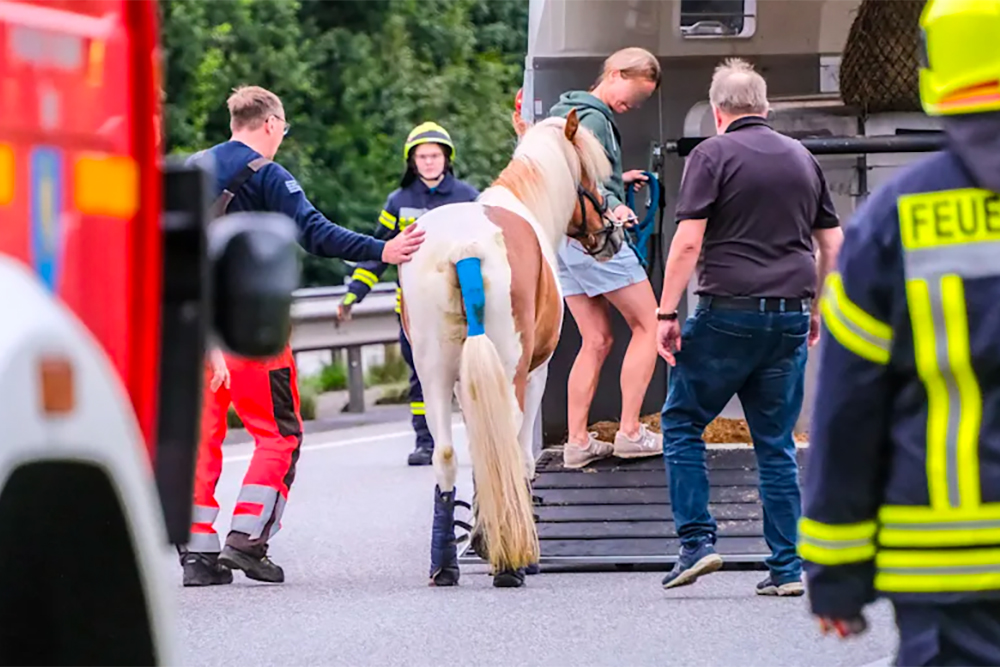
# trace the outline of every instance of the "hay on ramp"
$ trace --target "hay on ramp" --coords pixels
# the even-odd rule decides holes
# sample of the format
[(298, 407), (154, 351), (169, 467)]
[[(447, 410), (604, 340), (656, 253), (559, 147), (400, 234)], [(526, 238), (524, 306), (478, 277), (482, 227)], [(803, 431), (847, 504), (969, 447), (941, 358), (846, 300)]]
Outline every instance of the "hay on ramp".
[[(745, 420), (719, 417), (710, 423), (706, 428), (703, 434), (705, 442), (711, 444), (729, 444), (736, 443), (753, 444), (749, 429)], [(608, 442), (613, 442), (619, 424), (615, 421), (602, 421), (591, 425), (590, 430), (598, 433), (598, 439)], [(641, 421), (651, 431), (660, 433), (660, 413), (654, 413), (643, 417)], [(796, 432), (793, 436), (797, 442), (804, 442), (808, 441), (808, 435), (803, 432)]]

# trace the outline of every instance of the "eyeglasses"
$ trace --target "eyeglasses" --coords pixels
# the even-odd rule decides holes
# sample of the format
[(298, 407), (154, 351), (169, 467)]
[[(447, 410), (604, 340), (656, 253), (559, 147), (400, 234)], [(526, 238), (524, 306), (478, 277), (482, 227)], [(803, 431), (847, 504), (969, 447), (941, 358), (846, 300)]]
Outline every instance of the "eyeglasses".
[(291, 124), (290, 124), (282, 117), (275, 115), (277, 114), (272, 114), (272, 117), (276, 118), (280, 120), (284, 123), (283, 136), (287, 136), (291, 128)]

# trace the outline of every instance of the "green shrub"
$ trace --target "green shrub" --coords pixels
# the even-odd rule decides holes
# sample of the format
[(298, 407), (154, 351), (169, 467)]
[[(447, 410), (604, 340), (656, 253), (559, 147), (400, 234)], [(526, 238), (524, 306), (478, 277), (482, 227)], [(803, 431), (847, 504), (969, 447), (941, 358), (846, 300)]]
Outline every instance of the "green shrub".
[(392, 405), (405, 404), (409, 403), (409, 382), (402, 384), (395, 384), (384, 387), (381, 396), (375, 402), (376, 405)]
[(318, 389), (320, 393), (331, 391), (342, 390), (347, 388), (347, 369), (343, 364), (338, 363), (324, 365), (318, 376)]
[(317, 393), (308, 385), (300, 386), (300, 413), (303, 421), (310, 421), (316, 419), (317, 397)]
[(239, 416), (236, 412), (234, 407), (231, 404), (228, 409), (227, 416), (227, 424), (228, 428), (243, 428), (244, 426)]
[(385, 363), (374, 365), (367, 370), (365, 383), (367, 387), (395, 384), (408, 381), (410, 372), (409, 367), (402, 357), (391, 357), (387, 356)]

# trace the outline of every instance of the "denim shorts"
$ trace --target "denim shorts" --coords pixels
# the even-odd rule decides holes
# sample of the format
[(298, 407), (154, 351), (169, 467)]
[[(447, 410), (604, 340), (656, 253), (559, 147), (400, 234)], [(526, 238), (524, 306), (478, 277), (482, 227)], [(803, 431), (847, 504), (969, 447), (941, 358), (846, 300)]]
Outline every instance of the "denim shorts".
[(577, 240), (566, 238), (560, 247), (557, 255), (559, 278), (564, 297), (585, 294), (590, 297), (606, 294), (648, 279), (645, 271), (639, 262), (635, 253), (624, 241), (616, 255), (606, 262), (599, 262), (586, 253), (582, 245)]

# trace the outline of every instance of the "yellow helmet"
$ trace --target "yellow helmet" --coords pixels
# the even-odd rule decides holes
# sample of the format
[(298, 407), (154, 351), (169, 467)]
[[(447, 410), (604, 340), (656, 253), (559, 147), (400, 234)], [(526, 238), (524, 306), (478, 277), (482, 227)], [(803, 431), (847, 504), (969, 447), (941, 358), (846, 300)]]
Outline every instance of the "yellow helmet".
[(1000, 110), (1000, 0), (928, 0), (921, 14), (920, 25), (923, 34), (925, 58), (919, 73), (920, 96), (924, 112), (934, 116), (976, 113)]
[(409, 157), (410, 151), (418, 145), (428, 143), (437, 143), (447, 147), (449, 150), (451, 160), (455, 158), (455, 147), (449, 134), (443, 127), (436, 123), (432, 122), (424, 122), (414, 128), (409, 134), (405, 143), (403, 156), (406, 161)]

